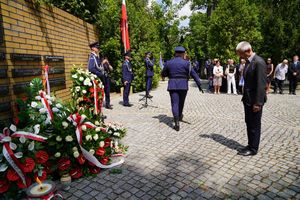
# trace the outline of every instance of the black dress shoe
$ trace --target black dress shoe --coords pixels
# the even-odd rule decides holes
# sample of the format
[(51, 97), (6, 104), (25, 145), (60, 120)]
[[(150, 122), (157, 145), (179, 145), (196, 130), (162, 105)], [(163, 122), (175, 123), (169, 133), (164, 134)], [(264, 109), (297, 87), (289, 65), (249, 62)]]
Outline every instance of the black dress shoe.
[(243, 152), (244, 151), (249, 150), (249, 146), (248, 145), (240, 149), (238, 149), (239, 152)]
[(183, 121), (183, 114), (179, 117), (179, 121)]
[(179, 123), (179, 119), (178, 118), (176, 119), (175, 117), (174, 122), (175, 122), (174, 129), (177, 131), (181, 130), (180, 129)]
[(151, 95), (146, 95), (148, 99), (149, 98), (153, 98), (153, 96)]
[(108, 105), (104, 107), (107, 109), (113, 109), (112, 106)]
[(131, 107), (133, 105), (131, 104), (123, 104), (123, 106), (127, 107)]
[(237, 153), (238, 155), (247, 156), (252, 156), (257, 154), (255, 151), (251, 150), (244, 150), (246, 151), (241, 151)]

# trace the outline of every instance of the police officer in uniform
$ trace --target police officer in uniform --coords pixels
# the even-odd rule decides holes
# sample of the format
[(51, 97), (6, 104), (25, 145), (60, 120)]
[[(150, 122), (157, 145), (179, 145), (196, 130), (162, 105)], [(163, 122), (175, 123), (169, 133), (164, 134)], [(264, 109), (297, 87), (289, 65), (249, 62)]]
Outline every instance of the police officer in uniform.
[(153, 71), (154, 61), (150, 59), (151, 55), (151, 52), (147, 52), (145, 53), (146, 55), (145, 59), (146, 73), (146, 96), (147, 98), (151, 98), (154, 97), (149, 94), (152, 87), (152, 79), (154, 75), (154, 69)]
[(179, 46), (175, 48), (175, 58), (172, 59), (166, 62), (165, 66), (162, 71), (162, 77), (169, 77), (168, 87), (167, 89), (169, 92), (171, 100), (172, 111), (174, 119), (175, 124), (174, 129), (178, 132), (180, 128), (179, 121), (182, 121), (183, 116), (182, 113), (186, 96), (187, 94), (189, 77), (192, 76), (196, 83), (200, 91), (202, 92), (200, 79), (196, 72), (192, 68), (189, 61), (184, 60), (185, 50), (183, 46)]
[(98, 53), (99, 55), (100, 47), (99, 49), (99, 44), (98, 42), (94, 42), (89, 45), (91, 50), (91, 52), (89, 57), (88, 66), (88, 70), (92, 73), (96, 75), (97, 75), (98, 79), (99, 77), (103, 83), (104, 74), (103, 61), (101, 62)]
[(123, 97), (123, 105), (127, 107), (131, 107), (132, 105), (133, 104), (129, 104), (129, 96), (131, 83), (133, 80), (133, 75), (132, 66), (130, 62), (131, 57), (131, 53), (129, 51), (124, 54), (124, 61), (122, 65), (122, 81), (124, 86)]

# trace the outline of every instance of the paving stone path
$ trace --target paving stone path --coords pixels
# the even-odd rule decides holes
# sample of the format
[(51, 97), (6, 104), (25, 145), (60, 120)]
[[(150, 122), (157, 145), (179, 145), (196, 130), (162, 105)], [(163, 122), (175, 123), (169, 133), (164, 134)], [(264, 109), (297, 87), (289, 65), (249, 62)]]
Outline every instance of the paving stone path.
[(122, 122), (128, 129), (127, 135), (122, 142), (130, 146), (125, 162), (120, 168), (122, 173), (116, 174), (109, 170), (104, 170), (96, 177), (83, 178), (72, 182), (71, 189), (67, 192), (62, 192), (67, 199), (140, 199), (144, 200), (153, 199), (256, 199), (262, 200), (275, 199), (300, 199), (300, 95), (268, 95), (268, 101), (264, 108), (262, 123), (262, 134), (260, 150), (256, 156), (250, 157), (244, 157), (236, 155), (238, 149), (247, 143), (243, 109), (240, 96), (223, 94), (217, 95), (199, 92), (192, 81), (184, 109), (184, 123), (181, 123), (181, 129), (178, 133), (172, 129), (172, 118), (169, 95), (166, 91), (167, 82), (161, 82), (159, 88), (152, 91), (153, 99), (147, 108), (143, 106), (144, 101), (139, 101), (144, 93), (137, 93), (130, 95), (130, 100), (134, 107), (123, 107), (121, 103), (122, 97), (118, 96), (112, 99), (113, 110), (104, 109), (104, 114), (108, 116), (107, 121)]

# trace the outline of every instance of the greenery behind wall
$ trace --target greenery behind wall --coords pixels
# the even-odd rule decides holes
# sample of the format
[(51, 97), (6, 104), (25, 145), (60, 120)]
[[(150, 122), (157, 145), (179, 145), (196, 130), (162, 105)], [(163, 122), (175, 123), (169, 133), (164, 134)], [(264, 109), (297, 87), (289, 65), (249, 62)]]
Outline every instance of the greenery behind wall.
[[(127, 8), (129, 31), (135, 77), (135, 91), (141, 91), (145, 89), (145, 67), (143, 61), (144, 53), (148, 51), (153, 51), (156, 64), (154, 82), (154, 88), (158, 83), (160, 70), (158, 64), (160, 51), (164, 60), (170, 59), (173, 55), (173, 51), (174, 47), (180, 44), (186, 48), (192, 60), (196, 59), (202, 61), (208, 58), (220, 58), (223, 63), (229, 58), (233, 58), (238, 63), (238, 58), (235, 52), (235, 48), (238, 43), (243, 40), (247, 40), (252, 44), (254, 51), (265, 58), (271, 57), (275, 65), (282, 61), (285, 57), (290, 60), (294, 54), (300, 54), (300, 0), (289, 0), (285, 1), (279, 0), (181, 0), (178, 5), (173, 5), (171, 0), (162, 0), (160, 4), (153, 1), (150, 7), (147, 0), (126, 0)], [(108, 57), (115, 70), (112, 75), (112, 79), (115, 81), (114, 90), (118, 90), (121, 86), (121, 71), (123, 47), (121, 45), (120, 32), (121, 0), (31, 0), (37, 3), (43, 3), (56, 6), (81, 18), (86, 21), (98, 25), (100, 32), (101, 55)], [(191, 8), (194, 12), (190, 17), (190, 23), (188, 27), (179, 27), (180, 21), (185, 17), (179, 18), (177, 13), (187, 2), (191, 2)]]

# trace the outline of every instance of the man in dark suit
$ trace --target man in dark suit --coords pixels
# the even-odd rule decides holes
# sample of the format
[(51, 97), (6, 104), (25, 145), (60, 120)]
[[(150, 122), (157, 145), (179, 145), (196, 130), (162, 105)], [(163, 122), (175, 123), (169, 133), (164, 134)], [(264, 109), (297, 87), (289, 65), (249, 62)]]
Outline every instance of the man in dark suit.
[(162, 71), (162, 76), (169, 78), (167, 91), (168, 90), (170, 95), (171, 101), (172, 111), (174, 119), (175, 124), (174, 129), (178, 132), (180, 128), (179, 125), (179, 121), (182, 121), (183, 115), (182, 115), (185, 99), (187, 94), (189, 77), (192, 76), (196, 83), (200, 91), (202, 91), (201, 86), (200, 78), (191, 66), (190, 62), (184, 59), (185, 54), (185, 50), (182, 46), (175, 47), (175, 58), (172, 59), (166, 62), (165, 66)]
[(124, 61), (122, 65), (122, 81), (124, 86), (123, 97), (123, 105), (127, 107), (131, 107), (132, 105), (133, 104), (129, 104), (129, 96), (131, 83), (133, 80), (133, 75), (132, 66), (130, 61), (131, 57), (131, 53), (130, 52), (126, 52), (124, 55)]
[(299, 58), (296, 54), (293, 58), (293, 62), (289, 65), (288, 71), (289, 87), (289, 94), (293, 94), (296, 95), (296, 91), (297, 85), (299, 79), (300, 73), (300, 65)]
[(266, 64), (264, 60), (253, 52), (250, 43), (244, 41), (237, 44), (236, 51), (240, 58), (246, 59), (246, 65), (243, 73), (244, 77), (244, 91), (242, 99), (244, 106), (245, 116), (245, 120), (247, 128), (248, 144), (244, 149), (239, 150), (238, 155), (249, 156), (256, 155), (258, 151), (260, 141), (261, 129), (261, 121), (263, 106), (266, 101), (266, 90), (267, 79), (265, 71), (266, 71)]
[(150, 95), (150, 91), (152, 87), (152, 79), (154, 75), (154, 71), (153, 67), (154, 65), (154, 61), (150, 59), (151, 55), (151, 52), (146, 52), (145, 55), (146, 55), (145, 59), (146, 73), (146, 94), (147, 98), (151, 98), (154, 97)]

